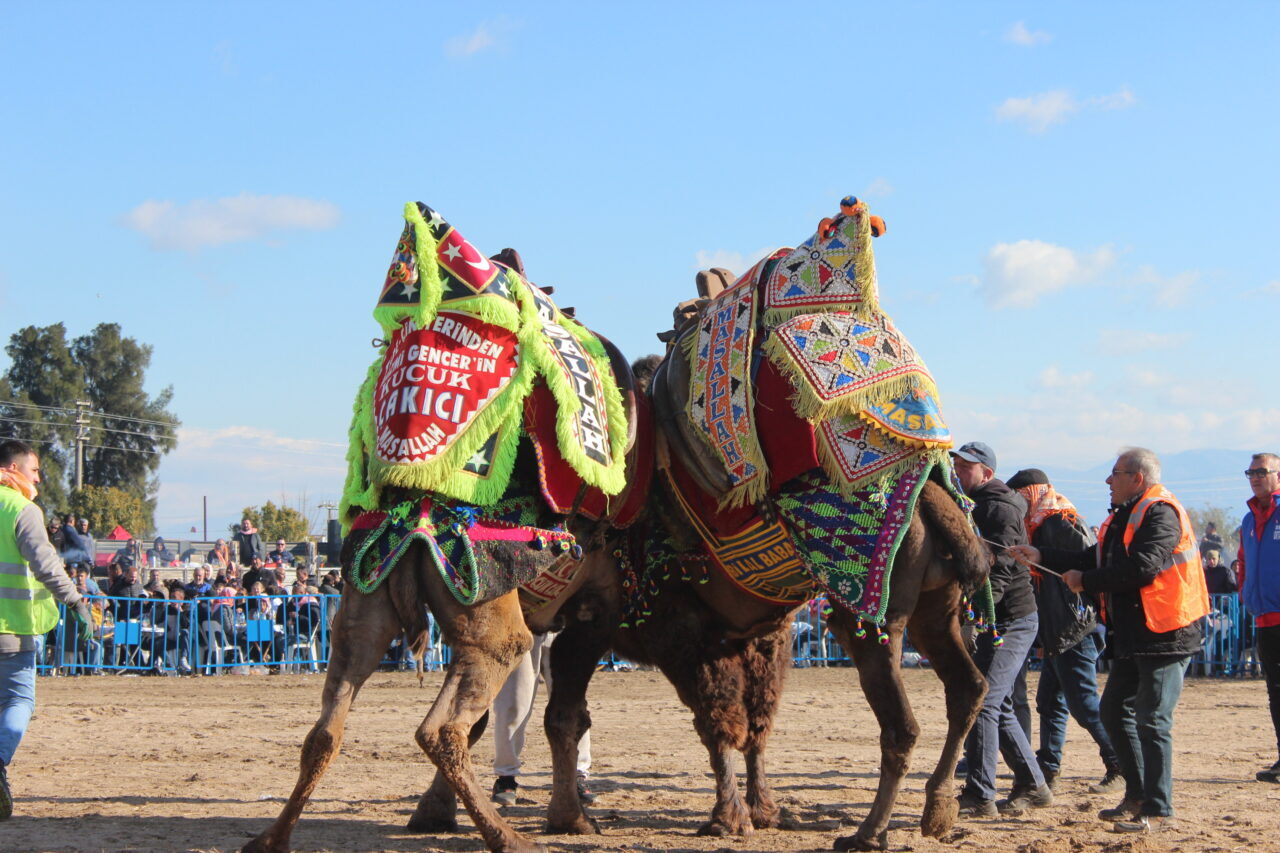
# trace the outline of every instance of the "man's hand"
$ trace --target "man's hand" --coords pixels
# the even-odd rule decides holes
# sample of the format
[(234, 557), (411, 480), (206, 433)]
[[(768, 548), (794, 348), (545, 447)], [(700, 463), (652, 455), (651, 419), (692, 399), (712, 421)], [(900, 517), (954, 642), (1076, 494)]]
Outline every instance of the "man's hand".
[(94, 630), (92, 616), (88, 603), (82, 598), (69, 612), (76, 624), (78, 638), (82, 642), (86, 642), (92, 638)]
[(1033, 563), (1039, 563), (1041, 560), (1041, 555), (1039, 549), (1027, 544), (1006, 546), (1006, 551), (1020, 563), (1025, 565)]
[(1076, 570), (1069, 570), (1062, 575), (1063, 581), (1072, 592), (1079, 593), (1084, 592), (1084, 587), (1082, 582), (1083, 572)]

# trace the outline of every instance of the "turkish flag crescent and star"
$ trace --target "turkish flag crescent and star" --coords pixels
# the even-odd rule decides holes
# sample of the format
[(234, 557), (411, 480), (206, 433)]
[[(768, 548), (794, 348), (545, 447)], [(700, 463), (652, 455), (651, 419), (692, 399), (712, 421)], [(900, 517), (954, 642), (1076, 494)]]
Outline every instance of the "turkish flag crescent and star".
[(457, 311), (440, 311), (428, 328), (420, 329), (407, 319), (392, 336), (373, 394), (377, 457), (386, 464), (400, 465), (424, 462), (440, 456), (510, 381), (520, 364), (515, 333)]

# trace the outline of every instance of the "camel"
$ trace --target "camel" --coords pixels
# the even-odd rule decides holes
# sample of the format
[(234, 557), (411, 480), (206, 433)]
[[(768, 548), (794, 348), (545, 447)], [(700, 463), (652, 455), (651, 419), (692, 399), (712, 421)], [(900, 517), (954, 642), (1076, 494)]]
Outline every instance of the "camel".
[[(577, 740), (589, 725), (585, 694), (595, 663), (610, 647), (634, 661), (657, 664), (694, 714), (696, 731), (709, 752), (717, 794), (710, 818), (698, 831), (708, 836), (749, 835), (754, 829), (778, 826), (782, 817), (768, 786), (763, 758), (789, 664), (792, 616), (800, 604), (770, 603), (743, 590), (718, 569), (694, 568), (704, 582), (686, 582), (674, 573), (659, 581), (644, 623), (617, 628), (624, 607), (616, 583), (604, 575), (587, 582), (567, 608), (568, 622), (561, 639), (552, 649), (553, 688), (544, 717), (553, 759), (553, 789), (547, 827), (554, 832), (592, 833), (597, 829), (577, 797), (574, 776)], [(987, 686), (960, 634), (966, 596), (984, 584), (992, 559), (963, 511), (944, 489), (937, 468), (923, 486), (891, 568), (892, 584), (882, 625), (870, 632), (849, 609), (836, 605), (827, 625), (858, 667), (860, 684), (880, 726), (881, 775), (874, 803), (855, 834), (835, 839), (836, 850), (885, 850), (889, 817), (920, 730), (903, 687), (900, 668), (903, 631), (928, 657), (946, 692), (947, 730), (945, 745), (926, 786), (926, 802), (920, 825), (924, 836), (940, 837), (952, 828), (958, 811), (951, 780), (964, 739), (977, 716)], [(676, 308), (676, 330), (658, 336), (671, 344), (667, 356), (638, 363), (632, 370), (652, 398), (659, 436), (659, 458), (675, 457), (689, 473), (684, 487), (722, 497), (727, 485), (723, 471), (690, 434), (684, 414), (689, 392), (688, 370), (675, 342), (729, 279), (723, 271), (699, 275), (700, 299)], [(668, 481), (650, 494), (647, 524), (669, 535), (682, 555), (696, 551), (699, 542)], [(628, 560), (645, 528), (634, 528), (612, 548), (615, 559)], [(746, 771), (745, 800), (738, 792), (734, 751), (744, 754)], [(765, 498), (765, 513), (774, 511)]]
[[(625, 447), (626, 485), (609, 500), (600, 489), (569, 481), (568, 507), (551, 506), (550, 486), (537, 486), (558, 446), (554, 438), (535, 447), (535, 399), (541, 386), (534, 384), (516, 418), (523, 416), (506, 497), (535, 498), (539, 520), (519, 530), (551, 531), (557, 523), (567, 528), (578, 546), (557, 550), (542, 537), (520, 542), (499, 536), (472, 542), (487, 564), (519, 571), (533, 553), (560, 554), (539, 577), (562, 572), (568, 562), (579, 563), (559, 592), (522, 606), (522, 587), (508, 586), (502, 594), (465, 604), (443, 575), (433, 547), (446, 539), (443, 528), (429, 540), (413, 539), (381, 584), (362, 592), (352, 574), (365, 539), (378, 533), (355, 526), (344, 543), (342, 561), (347, 583), (333, 624), (331, 652), (318, 719), (303, 742), (297, 783), (276, 821), (242, 848), (245, 853), (286, 853), (292, 830), (329, 764), (338, 753), (351, 705), (394, 637), (402, 631), (419, 658), (429, 639), (426, 612), (431, 612), (453, 654), (440, 691), (416, 731), (416, 741), (438, 769), (409, 823), (411, 829), (427, 832), (455, 831), (457, 803), (461, 800), (490, 850), (505, 853), (536, 853), (546, 848), (515, 831), (502, 817), (476, 779), (469, 751), (484, 730), (489, 706), (520, 657), (532, 646), (532, 633), (555, 629), (562, 605), (591, 577), (615, 572), (603, 540), (617, 514), (627, 507), (630, 487), (645, 488), (635, 476), (645, 443), (636, 439), (643, 405), (638, 402), (627, 363), (608, 341), (598, 337), (616, 385), (626, 423), (609, 422), (610, 447)], [(495, 287), (493, 267), (426, 205), (406, 206), (406, 226), (377, 310), (416, 310), (421, 285), (440, 288), (432, 296), (463, 293), (460, 303), (474, 306), (478, 298), (534, 300), (540, 331), (562, 313), (524, 279), (519, 256), (510, 249), (488, 260), (502, 265)], [(378, 318), (401, 334), (453, 329), (452, 340), (469, 340), (485, 356), (498, 352), (499, 346), (456, 331), (461, 321), (412, 314), (407, 322), (394, 313)], [(351, 515), (371, 507), (418, 506), (424, 491), (391, 484), (378, 493), (376, 503), (352, 505)], [(347, 489), (367, 487), (371, 448), (356, 443)], [(559, 336), (559, 352), (564, 352), (569, 326), (560, 320), (546, 337)], [(585, 370), (582, 351), (570, 351), (568, 369)], [(352, 443), (364, 434), (358, 401)], [(487, 317), (514, 316), (500, 300)], [(448, 506), (449, 495), (427, 490), (424, 497)], [(445, 365), (465, 370), (462, 355), (450, 355)], [(460, 501), (475, 506), (482, 520), (489, 503)], [(413, 363), (420, 346), (425, 360), (428, 344), (420, 343), (408, 360)], [(462, 279), (488, 267), (488, 278)], [(468, 266), (447, 266), (458, 253)], [(532, 303), (516, 301), (527, 318)], [(463, 308), (453, 308), (449, 317), (459, 317)], [(469, 449), (458, 457), (465, 461), (475, 451)], [(382, 343), (395, 353), (396, 340)], [(473, 321), (471, 328), (495, 328)], [(426, 259), (440, 257), (439, 269)], [(405, 362), (388, 362), (392, 371)], [(365, 385), (372, 389), (376, 370)], [(433, 242), (422, 242), (429, 229)], [(418, 264), (430, 270), (419, 276)]]

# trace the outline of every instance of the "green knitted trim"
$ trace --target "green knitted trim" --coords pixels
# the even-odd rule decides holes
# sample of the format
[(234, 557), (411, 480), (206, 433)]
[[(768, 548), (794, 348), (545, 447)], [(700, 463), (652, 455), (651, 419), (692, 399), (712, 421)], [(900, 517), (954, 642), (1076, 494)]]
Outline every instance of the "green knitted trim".
[(373, 446), (373, 417), (372, 410), (373, 390), (383, 362), (384, 352), (371, 365), (354, 401), (352, 422), (349, 431), (349, 445), (346, 457), (348, 469), (339, 506), (339, 517), (344, 538), (350, 533), (350, 525), (361, 511), (378, 507), (381, 487), (370, 479), (366, 465), (367, 456), (365, 448)]
[(572, 418), (583, 406), (546, 338), (533, 296), (524, 286), (518, 293), (521, 306), (521, 326), (518, 334), (522, 350), (535, 364), (557, 403), (557, 443), (561, 453), (584, 482), (610, 495), (620, 493), (626, 484), (625, 460), (628, 425), (620, 392), (604, 347), (588, 329), (557, 311), (555, 322), (570, 333), (593, 362), (601, 381), (601, 390), (605, 405), (610, 452), (610, 464), (603, 465), (589, 458), (582, 450), (573, 431)]

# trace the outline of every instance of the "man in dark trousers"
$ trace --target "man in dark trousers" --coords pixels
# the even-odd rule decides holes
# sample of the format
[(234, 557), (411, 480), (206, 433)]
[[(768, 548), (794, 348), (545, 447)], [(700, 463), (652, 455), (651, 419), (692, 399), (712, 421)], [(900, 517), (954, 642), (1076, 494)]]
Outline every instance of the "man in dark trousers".
[(1172, 714), (1181, 693), (1186, 665), (1203, 640), (1199, 620), (1210, 611), (1200, 556), (1189, 517), (1174, 495), (1160, 484), (1161, 471), (1158, 457), (1150, 449), (1130, 448), (1121, 453), (1107, 479), (1113, 511), (1100, 529), (1099, 543), (1086, 549), (1062, 550), (1024, 545), (1009, 549), (1020, 560), (1039, 563), (1062, 574), (1064, 583), (1073, 591), (1103, 597), (1114, 659), (1101, 701), (1101, 718), (1116, 751), (1126, 785), (1121, 805), (1098, 813), (1116, 832), (1143, 833), (1167, 828), (1172, 821)]
[[(1096, 601), (1068, 591), (1059, 577), (1042, 572), (1037, 585), (1040, 640), (1045, 657), (1036, 697), (1036, 704), (1040, 722), (1040, 746), (1036, 755), (1048, 784), (1053, 788), (1060, 772), (1068, 716), (1072, 717), (1093, 737), (1104, 766), (1104, 779), (1088, 787), (1090, 793), (1109, 793), (1120, 789), (1123, 783), (1116, 752), (1100, 718), (1096, 663), (1104, 645), (1095, 627)], [(1031, 544), (1041, 549), (1080, 551), (1096, 543), (1095, 536), (1070, 500), (1056, 490), (1041, 469), (1029, 468), (1019, 471), (1006, 483), (1027, 501), (1028, 508), (1024, 521)], [(1088, 620), (1078, 618), (1073, 611), (1074, 604), (1092, 606)]]
[[(1049, 806), (1054, 800), (1025, 733), (1015, 717), (1012, 696), (1015, 679), (1024, 664), (1037, 633), (1038, 619), (1029, 570), (1003, 550), (1027, 542), (1023, 521), (1025, 504), (995, 473), (997, 462), (994, 451), (983, 442), (970, 442), (952, 453), (956, 474), (967, 495), (975, 501), (973, 517), (983, 537), (994, 544), (995, 561), (989, 578), (995, 605), (996, 631), (978, 634), (975, 662), (988, 681), (988, 690), (977, 719), (966, 742), (966, 780), (959, 802), (961, 817), (990, 817), (1001, 813), (1020, 814), (1028, 808)], [(1006, 802), (996, 804), (996, 764), (1002, 738), (1008, 747), (1006, 754), (1017, 779), (1030, 781), (1015, 786)]]
[[(1254, 496), (1247, 502), (1249, 511), (1242, 520), (1239, 558), (1242, 566), (1242, 598), (1249, 612), (1256, 620), (1256, 639), (1258, 658), (1262, 666), (1267, 688), (1271, 717), (1277, 740), (1277, 753), (1280, 754), (1280, 513), (1276, 513), (1277, 499), (1280, 494), (1280, 456), (1268, 453), (1254, 454), (1246, 474)], [(1258, 772), (1255, 777), (1261, 782), (1280, 783), (1280, 759), (1270, 767)]]

